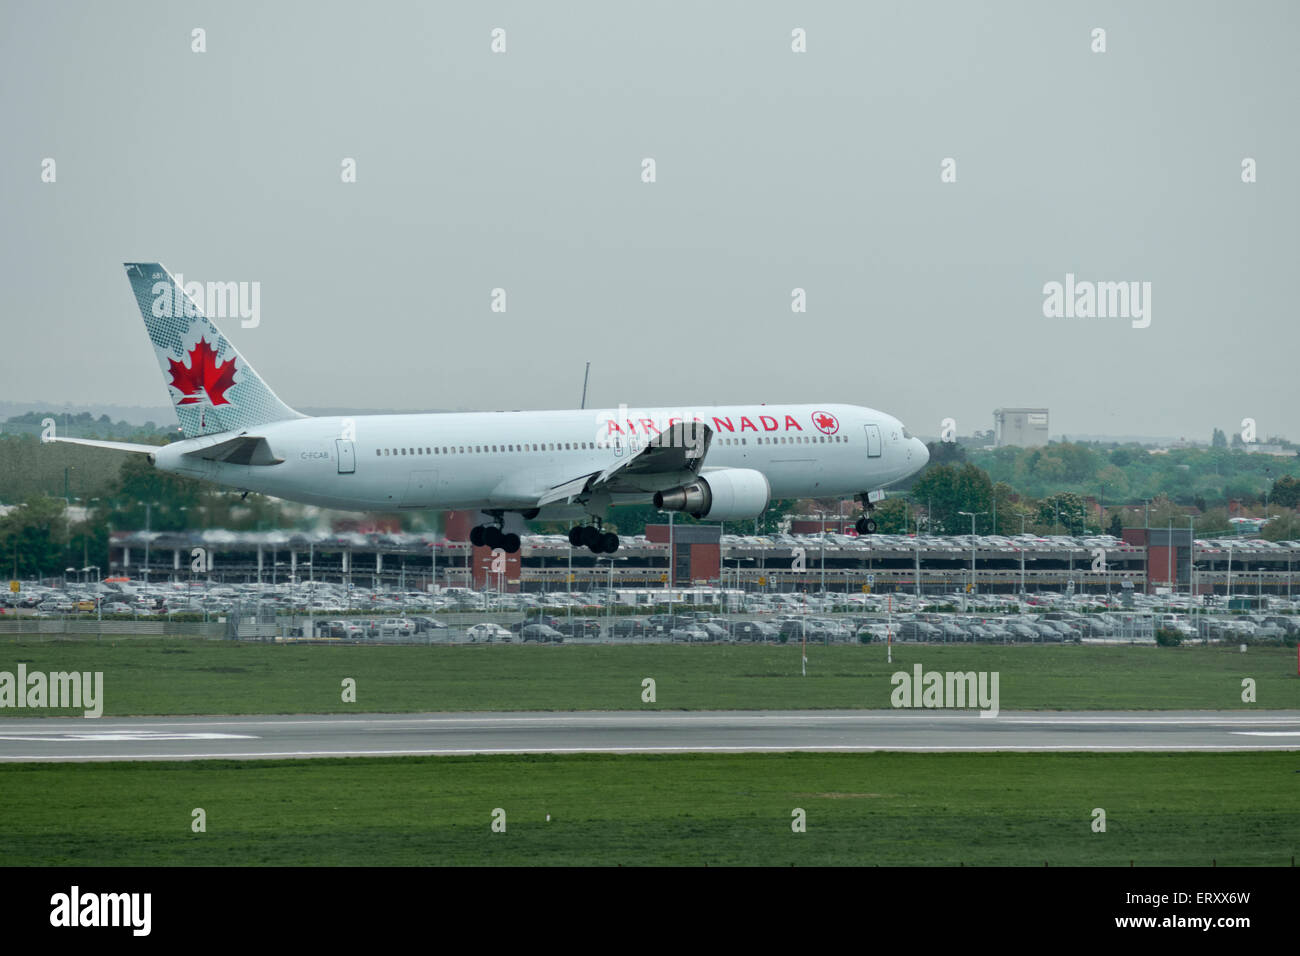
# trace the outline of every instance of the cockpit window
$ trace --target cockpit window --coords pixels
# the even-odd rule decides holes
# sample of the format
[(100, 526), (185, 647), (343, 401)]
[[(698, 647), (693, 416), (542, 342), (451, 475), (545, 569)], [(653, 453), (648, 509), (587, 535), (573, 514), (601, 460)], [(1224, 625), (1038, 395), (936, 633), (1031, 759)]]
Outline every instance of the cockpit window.
[(913, 438), (913, 436), (907, 428), (906, 426), (902, 426), (902, 434), (905, 439), (909, 440)]

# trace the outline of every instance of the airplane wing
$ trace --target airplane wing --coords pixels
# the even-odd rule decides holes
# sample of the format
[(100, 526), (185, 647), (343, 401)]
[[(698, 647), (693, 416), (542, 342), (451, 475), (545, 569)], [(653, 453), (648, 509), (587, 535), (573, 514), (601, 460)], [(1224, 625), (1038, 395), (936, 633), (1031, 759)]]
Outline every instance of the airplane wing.
[(638, 452), (621, 459), (602, 471), (580, 476), (553, 487), (539, 498), (537, 507), (558, 503), (572, 503), (576, 498), (593, 494), (649, 494), (684, 483), (697, 475), (706, 457), (714, 433), (710, 427), (701, 422), (678, 422), (652, 439)]

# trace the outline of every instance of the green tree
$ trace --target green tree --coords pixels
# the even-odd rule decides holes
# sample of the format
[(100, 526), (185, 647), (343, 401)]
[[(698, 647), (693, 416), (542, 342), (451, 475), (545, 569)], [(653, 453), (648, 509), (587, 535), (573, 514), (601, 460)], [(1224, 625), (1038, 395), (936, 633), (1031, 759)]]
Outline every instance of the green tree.
[(1273, 486), (1270, 501), (1282, 507), (1293, 508), (1300, 504), (1300, 480), (1291, 475), (1283, 475), (1277, 479)]
[(1266, 540), (1277, 541), (1300, 539), (1300, 515), (1294, 510), (1289, 509), (1271, 518), (1261, 527), (1260, 536)]
[(1042, 499), (1039, 508), (1039, 519), (1041, 524), (1051, 527), (1063, 526), (1068, 534), (1077, 534), (1082, 532), (1085, 520), (1085, 504), (1081, 496), (1070, 492), (1064, 492)]
[[(32, 496), (0, 520), (0, 564), (21, 577), (37, 577), (61, 574), (70, 561), (69, 534), (64, 500), (58, 498)], [(75, 565), (81, 566), (79, 559)]]
[(902, 497), (890, 497), (877, 504), (872, 514), (873, 519), (877, 522), (877, 529), (880, 533), (891, 534), (906, 534), (911, 531), (910, 522), (911, 509), (906, 499)]
[(1198, 537), (1226, 532), (1231, 528), (1226, 507), (1209, 508), (1195, 519), (1195, 531)]
[(960, 511), (979, 512), (991, 512), (979, 519), (977, 530), (991, 527), (992, 483), (987, 473), (974, 465), (968, 463), (961, 466), (943, 465), (928, 468), (913, 486), (911, 496), (917, 508), (926, 511), (930, 520), (929, 530), (935, 533), (959, 533), (970, 530), (969, 519), (959, 514)]
[(930, 455), (930, 464), (935, 465), (952, 465), (964, 463), (966, 459), (966, 447), (957, 442), (944, 442), (932, 442), (927, 445)]

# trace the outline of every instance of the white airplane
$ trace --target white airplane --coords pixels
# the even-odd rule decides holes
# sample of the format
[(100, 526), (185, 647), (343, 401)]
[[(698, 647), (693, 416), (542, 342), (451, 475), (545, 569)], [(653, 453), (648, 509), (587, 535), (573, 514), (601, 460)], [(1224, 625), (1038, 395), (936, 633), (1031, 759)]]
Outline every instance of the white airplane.
[(472, 529), (471, 543), (516, 552), (519, 535), (504, 532), (505, 515), (516, 512), (525, 519), (592, 519), (570, 531), (570, 542), (599, 554), (617, 551), (618, 536), (601, 528), (608, 507), (640, 503), (720, 522), (757, 517), (773, 498), (858, 496), (867, 511), (856, 523), (860, 534), (876, 531), (870, 513), (884, 486), (915, 473), (929, 461), (927, 447), (892, 416), (869, 408), (843, 404), (533, 411), (307, 417), (283, 403), (160, 263), (127, 263), (126, 270), (185, 437), (163, 446), (56, 437), (49, 439), (145, 454), (158, 469), (234, 488), (337, 509), (360, 511), (477, 509), (491, 520)]

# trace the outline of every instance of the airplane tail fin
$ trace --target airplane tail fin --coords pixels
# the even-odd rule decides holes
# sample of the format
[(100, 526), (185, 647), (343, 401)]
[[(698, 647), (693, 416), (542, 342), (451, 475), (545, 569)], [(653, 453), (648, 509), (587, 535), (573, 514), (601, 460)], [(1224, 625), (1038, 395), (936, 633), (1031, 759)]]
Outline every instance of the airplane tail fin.
[(304, 417), (283, 403), (161, 263), (124, 263), (126, 271), (185, 437), (189, 438)]

